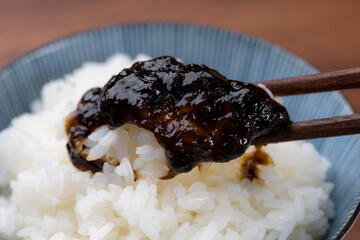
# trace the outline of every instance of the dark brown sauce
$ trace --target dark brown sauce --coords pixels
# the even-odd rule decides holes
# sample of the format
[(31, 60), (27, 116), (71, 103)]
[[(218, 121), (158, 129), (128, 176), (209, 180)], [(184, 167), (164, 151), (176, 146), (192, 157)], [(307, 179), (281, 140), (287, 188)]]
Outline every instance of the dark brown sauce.
[(81, 153), (84, 149), (83, 143), (87, 136), (91, 134), (95, 129), (105, 124), (104, 120), (101, 113), (99, 109), (100, 97), (102, 90), (101, 88), (93, 88), (84, 94), (78, 105), (76, 110), (68, 115), (65, 122), (65, 130), (69, 137), (69, 141), (67, 144), (67, 149), (71, 160), (74, 166), (80, 170), (85, 171), (89, 170), (93, 172), (97, 172), (101, 171), (104, 163), (104, 160), (101, 159), (93, 161), (87, 161), (85, 156)]
[(245, 154), (243, 157), (243, 162), (241, 166), (241, 178), (246, 178), (250, 180), (259, 179), (260, 181), (260, 175), (259, 177), (260, 171), (258, 165), (274, 165), (274, 163), (270, 157), (266, 152), (262, 151), (262, 146), (258, 146), (257, 145), (255, 150), (249, 154)]
[(251, 143), (254, 138), (290, 123), (289, 115), (284, 107), (269, 97), (266, 91), (254, 85), (227, 79), (218, 72), (203, 65), (190, 64), (184, 65), (172, 57), (166, 56), (143, 62), (137, 62), (129, 69), (125, 69), (117, 75), (112, 77), (103, 89), (97, 88), (89, 90), (81, 100), (76, 110), (68, 116), (66, 123), (66, 130), (69, 137), (68, 150), (73, 164), (81, 170), (101, 171), (104, 160), (87, 161), (81, 153), (84, 149), (83, 142), (89, 134), (97, 128), (105, 124), (112, 129), (119, 127), (126, 123), (134, 124), (153, 132), (160, 145), (165, 149), (165, 153), (168, 160), (169, 178), (181, 173), (189, 171), (202, 162), (227, 162), (242, 155)]

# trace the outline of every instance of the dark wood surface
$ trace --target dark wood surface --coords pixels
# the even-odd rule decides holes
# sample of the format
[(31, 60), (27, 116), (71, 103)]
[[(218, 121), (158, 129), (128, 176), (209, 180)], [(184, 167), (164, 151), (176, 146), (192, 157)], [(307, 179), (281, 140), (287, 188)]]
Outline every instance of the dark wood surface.
[[(290, 0), (183, 0), (179, 1), (149, 0), (138, 1), (134, 0), (64, 0), (60, 1), (50, 0), (0, 0), (0, 68), (29, 51), (53, 40), (74, 33), (110, 24), (125, 23), (136, 21), (173, 21), (204, 24), (246, 33), (264, 38), (285, 48), (302, 57), (322, 71), (332, 71), (360, 66), (360, 0), (319, 0), (315, 1), (309, 0), (300, 1)], [(356, 111), (360, 113), (360, 90), (345, 90), (344, 94)], [(360, 224), (358, 223), (352, 230), (347, 240), (360, 240)]]

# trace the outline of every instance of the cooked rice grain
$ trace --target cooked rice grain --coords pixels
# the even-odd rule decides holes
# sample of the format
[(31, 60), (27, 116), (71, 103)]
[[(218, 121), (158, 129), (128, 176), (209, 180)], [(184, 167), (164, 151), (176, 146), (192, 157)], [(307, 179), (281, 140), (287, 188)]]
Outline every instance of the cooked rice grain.
[[(93, 174), (78, 171), (71, 164), (65, 147), (66, 139), (63, 128), (64, 118), (70, 111), (74, 110), (83, 93), (92, 87), (103, 86), (110, 76), (131, 65), (135, 61), (144, 60), (148, 57), (141, 55), (134, 60), (122, 54), (117, 54), (104, 63), (86, 63), (80, 68), (58, 80), (46, 84), (42, 91), (40, 100), (33, 104), (34, 111), (30, 114), (23, 114), (12, 121), (11, 126), (0, 133), (0, 184), (3, 196), (0, 197), (0, 233), (4, 238), (45, 239), (57, 240), (64, 239), (150, 239), (158, 240), (209, 239), (291, 239), (304, 240), (321, 238), (329, 226), (328, 221), (334, 214), (334, 207), (329, 195), (333, 187), (332, 183), (325, 182), (325, 174), (330, 165), (324, 157), (320, 156), (311, 144), (304, 142), (297, 142), (269, 145), (263, 149), (270, 154), (276, 166), (262, 166), (260, 176), (263, 182), (239, 178), (241, 158), (223, 164), (212, 164), (205, 174), (200, 174), (197, 169), (169, 180), (164, 181), (157, 179), (167, 174), (166, 161), (164, 151), (158, 144), (152, 134), (135, 126), (129, 125), (113, 130), (102, 127), (90, 135), (85, 143), (90, 149), (87, 156), (90, 161), (103, 156), (115, 163), (121, 163), (116, 167), (105, 163), (103, 172)], [(10, 193), (6, 194), (8, 187)]]

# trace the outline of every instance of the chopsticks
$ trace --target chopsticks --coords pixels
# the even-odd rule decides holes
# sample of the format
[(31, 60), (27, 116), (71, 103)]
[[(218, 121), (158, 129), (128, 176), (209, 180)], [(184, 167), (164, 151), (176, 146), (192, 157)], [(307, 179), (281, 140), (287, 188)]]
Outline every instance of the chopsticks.
[(354, 134), (360, 134), (360, 116), (359, 112), (354, 114), (320, 119), (310, 120), (306, 121), (294, 122), (287, 126), (266, 134), (254, 139), (253, 144), (258, 145), (282, 142), (289, 141), (304, 140), (338, 136)]
[[(303, 140), (319, 138), (339, 136), (360, 133), (360, 116), (359, 112), (354, 114), (320, 119), (296, 122), (293, 122), (288, 126), (276, 130), (254, 139), (253, 144), (258, 145), (288, 141)], [(360, 88), (360, 68), (349, 69), (325, 73), (321, 73), (273, 80), (258, 82), (264, 85), (276, 96), (281, 96), (303, 94), (346, 89)]]
[(282, 96), (302, 94), (339, 90), (356, 88), (360, 88), (360, 68), (356, 68), (343, 70), (324, 73), (319, 73), (315, 74), (292, 77), (259, 82), (257, 82), (263, 84), (276, 96)]

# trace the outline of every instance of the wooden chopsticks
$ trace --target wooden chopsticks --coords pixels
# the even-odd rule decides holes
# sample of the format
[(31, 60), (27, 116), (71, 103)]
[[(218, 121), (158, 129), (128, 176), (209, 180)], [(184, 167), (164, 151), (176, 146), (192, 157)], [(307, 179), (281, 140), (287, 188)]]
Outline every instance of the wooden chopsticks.
[(349, 69), (331, 72), (299, 76), (287, 78), (278, 79), (266, 81), (258, 82), (263, 84), (276, 96), (282, 96), (302, 94), (330, 91), (348, 89), (356, 88), (360, 88), (360, 68), (352, 68), (354, 69)]
[[(339, 136), (360, 133), (360, 114), (358, 113), (349, 115), (297, 122), (293, 122), (288, 126), (264, 135), (254, 139), (253, 144), (261, 144), (274, 143), (288, 141), (303, 140), (319, 138)], [(313, 93), (345, 89), (360, 88), (360, 68), (354, 68), (352, 69), (342, 70), (338, 71), (293, 77), (260, 82), (268, 88), (276, 96), (281, 96), (302, 94)]]
[(289, 126), (281, 128), (280, 129), (261, 136), (253, 140), (253, 144), (258, 145), (282, 142), (289, 141), (304, 140), (338, 136), (354, 134), (360, 134), (360, 116), (359, 112), (354, 114), (327, 118), (304, 121), (296, 122), (291, 123)]

